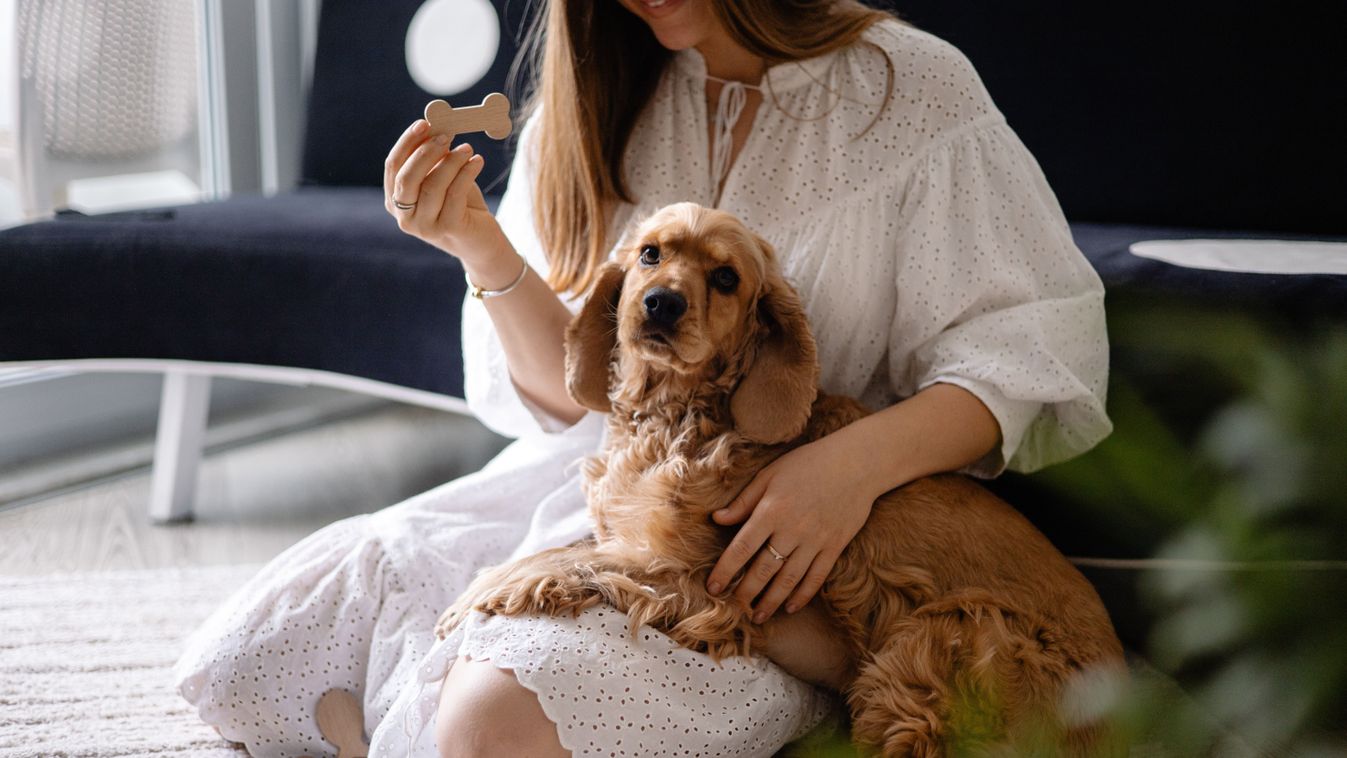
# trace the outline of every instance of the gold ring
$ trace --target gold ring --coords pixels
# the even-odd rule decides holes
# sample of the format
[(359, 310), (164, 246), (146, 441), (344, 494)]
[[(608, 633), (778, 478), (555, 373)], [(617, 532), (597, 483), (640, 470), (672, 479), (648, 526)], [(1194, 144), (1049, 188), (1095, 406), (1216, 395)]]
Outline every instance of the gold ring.
[(766, 550), (770, 553), (775, 560), (780, 561), (784, 561), (787, 557), (779, 553), (768, 541), (765, 545)]
[(398, 210), (405, 211), (413, 210), (416, 206), (416, 202), (408, 203), (404, 203), (393, 199), (393, 204)]

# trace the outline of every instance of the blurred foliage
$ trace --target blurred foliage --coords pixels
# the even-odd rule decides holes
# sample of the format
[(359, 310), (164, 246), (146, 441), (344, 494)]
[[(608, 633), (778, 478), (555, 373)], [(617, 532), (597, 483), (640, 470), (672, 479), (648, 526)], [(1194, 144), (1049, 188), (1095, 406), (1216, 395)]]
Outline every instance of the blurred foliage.
[[(1142, 670), (1117, 695), (1109, 714), (1153, 755), (1347, 755), (1347, 421), (1347, 326), (1287, 323), (1272, 316), (1149, 305), (1109, 311), (1114, 364), (1110, 403), (1115, 433), (1091, 453), (1038, 475), (1106, 523), (1124, 525), (1141, 520), (1161, 534), (1154, 557), (1162, 562), (1141, 576), (1143, 603), (1155, 616), (1143, 655), (1155, 669)], [(1171, 676), (1183, 691), (1164, 683)]]
[[(1034, 475), (1035, 481), (1089, 512), (1089, 519), (1109, 526), (1126, 550), (1140, 545), (1158, 561), (1141, 572), (1139, 591), (1148, 631), (1129, 678), (1084, 677), (1065, 693), (1073, 708), (1108, 723), (1113, 734), (1139, 756), (1347, 756), (1347, 324), (1293, 323), (1276, 315), (1180, 307), (1168, 302), (1110, 303), (1111, 375), (1109, 407), (1116, 431), (1089, 454)], [(853, 756), (843, 722), (836, 717), (783, 753), (794, 756)], [(1004, 747), (997, 755), (1053, 755), (1057, 752), (1031, 740)], [(951, 755), (964, 754), (953, 741)]]

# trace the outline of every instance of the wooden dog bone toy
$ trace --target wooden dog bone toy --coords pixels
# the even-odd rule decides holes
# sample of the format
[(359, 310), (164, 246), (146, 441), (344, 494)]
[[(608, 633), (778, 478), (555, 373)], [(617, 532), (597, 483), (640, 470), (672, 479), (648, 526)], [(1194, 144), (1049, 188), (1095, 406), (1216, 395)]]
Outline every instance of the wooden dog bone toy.
[(369, 748), (363, 737), (363, 716), (361, 706), (351, 693), (342, 689), (330, 689), (320, 698), (317, 709), (317, 722), (321, 733), (326, 740), (338, 748), (338, 758), (367, 758)]
[(479, 131), (483, 131), (493, 139), (503, 139), (509, 136), (512, 130), (510, 115), (510, 103), (507, 97), (500, 93), (491, 93), (485, 97), (481, 105), (455, 108), (443, 100), (433, 100), (425, 107), (425, 118), (430, 124), (430, 137), (447, 134), (451, 140), (457, 135)]

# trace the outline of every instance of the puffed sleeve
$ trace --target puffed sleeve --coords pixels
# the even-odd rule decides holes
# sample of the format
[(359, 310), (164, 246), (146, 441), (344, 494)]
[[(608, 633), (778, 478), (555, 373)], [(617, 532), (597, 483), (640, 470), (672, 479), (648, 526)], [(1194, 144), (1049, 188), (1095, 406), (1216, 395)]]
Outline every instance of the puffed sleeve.
[[(511, 377), (502, 344), (483, 302), (475, 298), (465, 297), (462, 312), (462, 341), (466, 402), (472, 413), (488, 427), (500, 434), (511, 437), (540, 432), (560, 432), (570, 425), (552, 416), (521, 395)], [(546, 278), (549, 267), (533, 222), (532, 200), (534, 168), (533, 148), (538, 119), (536, 112), (522, 128), (508, 183), (497, 210), (496, 219), (512, 244), (539, 276)], [(581, 306), (581, 300), (562, 298), (573, 313)]]
[(899, 396), (907, 396), (938, 382), (966, 388), (986, 405), (1000, 425), (1001, 446), (963, 471), (990, 478), (1005, 469), (1032, 471), (1083, 452), (1108, 435), (1112, 427), (1105, 410), (1108, 357), (1103, 284), (1072, 239), (1065, 217), (1037, 162), (998, 112), (964, 124), (938, 138), (915, 160), (900, 204), (896, 310), (890, 340), (890, 373)]

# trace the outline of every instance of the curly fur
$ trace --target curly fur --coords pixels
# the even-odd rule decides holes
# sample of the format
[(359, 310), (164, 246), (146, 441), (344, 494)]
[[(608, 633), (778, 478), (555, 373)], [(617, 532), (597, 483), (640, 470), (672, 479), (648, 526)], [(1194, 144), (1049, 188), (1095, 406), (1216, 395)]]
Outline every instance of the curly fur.
[[(443, 637), (471, 610), (497, 614), (575, 614), (602, 601), (628, 614), (632, 632), (644, 624), (663, 631), (680, 644), (719, 659), (760, 649), (765, 633), (730, 595), (712, 596), (704, 590), (707, 577), (734, 532), (710, 520), (765, 465), (789, 450), (851, 423), (869, 412), (854, 400), (818, 393), (815, 348), (796, 295), (780, 276), (770, 247), (730, 215), (684, 203), (664, 209), (643, 224), (623, 258), (602, 270), (595, 290), (567, 332), (567, 384), (578, 403), (609, 412), (607, 446), (585, 464), (585, 490), (595, 526), (595, 537), (483, 572), (441, 619), (435, 631)], [(1087, 666), (1120, 666), (1121, 647), (1098, 596), (1088, 582), (1014, 509), (965, 477), (945, 474), (916, 481), (880, 497), (864, 527), (839, 558), (820, 593), (822, 604), (849, 651), (857, 674), (846, 692), (856, 740), (887, 755), (941, 756), (950, 746), (996, 745), (1023, 723), (1052, 718), (1064, 683)], [(640, 294), (657, 285), (684, 293), (689, 309), (673, 331), (659, 332), (646, 323)], [(712, 291), (709, 274), (727, 264), (741, 277), (736, 292)], [(1090, 728), (1062, 729), (1077, 753), (1098, 742)], [(652, 244), (662, 252), (658, 267), (640, 264), (640, 250)]]

